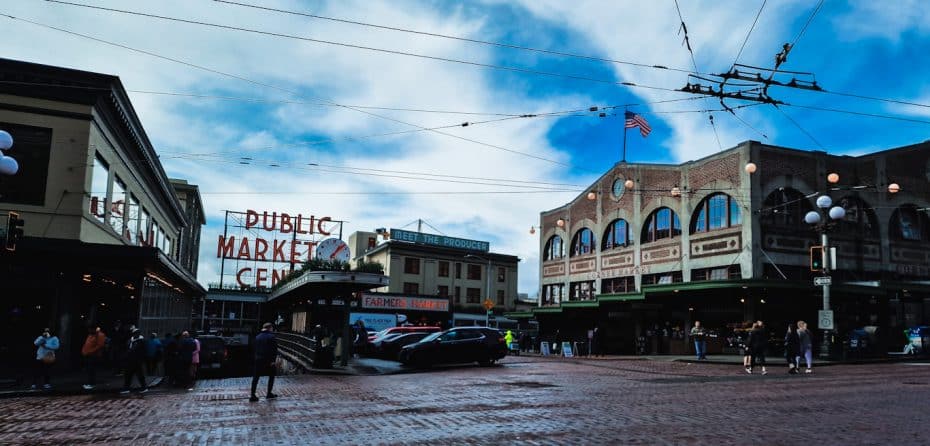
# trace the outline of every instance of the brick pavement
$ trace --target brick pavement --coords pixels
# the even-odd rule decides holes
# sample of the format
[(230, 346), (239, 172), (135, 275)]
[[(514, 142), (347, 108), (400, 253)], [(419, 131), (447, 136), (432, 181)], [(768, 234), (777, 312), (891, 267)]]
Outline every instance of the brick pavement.
[(545, 444), (799, 444), (871, 444), (930, 445), (930, 434), (922, 423), (928, 416), (919, 413), (930, 399), (930, 365), (910, 364), (848, 365), (817, 369), (812, 376), (788, 376), (779, 362), (767, 376), (746, 375), (740, 367), (645, 360), (546, 360), (511, 356), (502, 366), (438, 368), (420, 373), (383, 376), (279, 376), (276, 401), (247, 402), (249, 378), (201, 381), (194, 392), (160, 390), (145, 396), (118, 397), (113, 395), (25, 398), (0, 400), (0, 444)]

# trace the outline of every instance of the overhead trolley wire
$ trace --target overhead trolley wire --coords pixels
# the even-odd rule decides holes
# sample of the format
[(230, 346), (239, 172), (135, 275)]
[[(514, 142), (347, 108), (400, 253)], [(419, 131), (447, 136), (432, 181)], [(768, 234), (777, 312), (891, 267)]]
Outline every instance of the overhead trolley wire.
[[(11, 15), (0, 13), (4, 17), (71, 35), (88, 39), (97, 42), (180, 64), (215, 74), (232, 78), (256, 85), (273, 89), (300, 97), (305, 97), (301, 93), (270, 84), (185, 61), (136, 48), (58, 27)], [(430, 130), (431, 132), (478, 145), (524, 156), (570, 168), (592, 172), (593, 170), (529, 153), (512, 149), (489, 143), (437, 130)], [(389, 121), (421, 129), (426, 129), (426, 127), (364, 110), (338, 104), (327, 100), (335, 106), (344, 108)]]
[(686, 73), (691, 73), (690, 70), (659, 65), (632, 62), (593, 56), (582, 55), (565, 52), (504, 43), (422, 31), (345, 19), (331, 17), (257, 5), (225, 0), (214, 0), (215, 2), (285, 14), (374, 28), (447, 39), (504, 48), (527, 51), (557, 56), (640, 67), (645, 68), (665, 70)]

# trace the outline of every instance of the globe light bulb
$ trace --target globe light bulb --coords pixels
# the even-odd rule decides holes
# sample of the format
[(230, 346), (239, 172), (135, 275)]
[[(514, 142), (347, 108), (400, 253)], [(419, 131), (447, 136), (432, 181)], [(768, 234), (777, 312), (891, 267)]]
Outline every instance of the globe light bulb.
[(754, 163), (750, 162), (745, 165), (744, 169), (746, 173), (751, 174), (755, 173), (757, 169), (757, 165)]
[(817, 198), (816, 203), (817, 206), (822, 209), (826, 209), (830, 207), (832, 204), (832, 200), (829, 196), (825, 195), (821, 195), (821, 196)]
[(900, 186), (896, 183), (892, 183), (888, 185), (888, 192), (894, 194), (899, 192), (900, 190)]
[(624, 183), (625, 188), (629, 190), (633, 188), (635, 184), (633, 180), (627, 179)]
[(820, 215), (818, 212), (814, 211), (810, 211), (805, 215), (804, 219), (806, 223), (811, 224), (816, 224), (820, 223), (821, 219)]
[(840, 178), (838, 174), (836, 173), (830, 173), (827, 177), (827, 181), (832, 184), (835, 184), (839, 182)]

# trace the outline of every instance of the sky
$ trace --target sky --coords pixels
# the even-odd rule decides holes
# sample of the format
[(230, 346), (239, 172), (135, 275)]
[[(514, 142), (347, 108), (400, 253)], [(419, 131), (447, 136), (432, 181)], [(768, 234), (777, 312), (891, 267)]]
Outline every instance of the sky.
[[(528, 231), (539, 222), (539, 213), (570, 201), (621, 158), (624, 109), (641, 114), (653, 128), (648, 138), (629, 131), (626, 157), (629, 162), (678, 163), (707, 156), (749, 140), (808, 150), (854, 155), (925, 141), (930, 133), (930, 57), (930, 2), (915, 0), (883, 2), (790, 0), (642, 1), (546, 0), (400, 1), (236, 0), (237, 4), (207, 0), (74, 0), (72, 5), (36, 0), (7, 0), (0, 7), (0, 57), (119, 75), (169, 177), (183, 178), (200, 187), (208, 222), (203, 229), (198, 279), (205, 284), (219, 281), (215, 239), (222, 233), (225, 211), (261, 210), (322, 215), (344, 220), (344, 234), (381, 227), (415, 229), (414, 220), (429, 222), (428, 232), (490, 242), (491, 251), (519, 256), (519, 293), (538, 294), (539, 234)], [(799, 81), (815, 80), (826, 92), (772, 86), (767, 94), (786, 105), (760, 104), (725, 112), (719, 101), (677, 91), (689, 83), (715, 84), (690, 77), (688, 73), (723, 74), (737, 63), (770, 69), (784, 43), (795, 43), (780, 70), (796, 71)], [(82, 7), (75, 3), (202, 22), (195, 24)], [(265, 34), (208, 26), (203, 23), (260, 31)], [(729, 108), (754, 102), (726, 100)], [(684, 45), (683, 20), (692, 52)], [(788, 80), (793, 74), (781, 73), (775, 79)]]

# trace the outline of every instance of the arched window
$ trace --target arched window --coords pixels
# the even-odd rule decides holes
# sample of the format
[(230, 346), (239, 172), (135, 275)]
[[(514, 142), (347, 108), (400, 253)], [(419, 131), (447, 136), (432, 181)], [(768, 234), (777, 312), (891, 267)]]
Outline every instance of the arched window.
[(889, 229), (889, 235), (890, 239), (894, 240), (914, 242), (930, 242), (930, 220), (925, 211), (919, 210), (915, 205), (901, 205), (892, 213)]
[(594, 234), (589, 228), (582, 228), (573, 236), (571, 255), (571, 257), (593, 253), (595, 249), (595, 239)]
[(676, 213), (669, 208), (665, 207), (661, 207), (652, 212), (646, 219), (642, 231), (642, 242), (646, 243), (677, 236), (681, 234), (681, 230), (679, 218)]
[(805, 228), (809, 230), (809, 225), (803, 220), (806, 213), (814, 209), (809, 199), (802, 193), (794, 189), (785, 187), (786, 188), (780, 188), (770, 193), (763, 203), (763, 207), (760, 218), (763, 225), (785, 227), (795, 229)]
[(559, 259), (564, 257), (564, 249), (563, 242), (560, 236), (556, 235), (552, 235), (547, 242), (544, 249), (543, 258), (544, 261)]
[(615, 248), (628, 246), (631, 242), (630, 237), (630, 231), (628, 223), (623, 219), (616, 219), (609, 224), (606, 229), (603, 237), (602, 250), (609, 250)]
[(736, 226), (741, 224), (741, 215), (738, 202), (732, 197), (724, 193), (716, 193), (707, 197), (699, 204), (691, 225), (691, 233), (703, 232)]
[(837, 223), (835, 231), (841, 234), (858, 237), (872, 238), (875, 239), (879, 238), (879, 227), (877, 215), (873, 209), (865, 202), (861, 198), (850, 196), (838, 200), (834, 205), (843, 207), (846, 212), (845, 218)]

